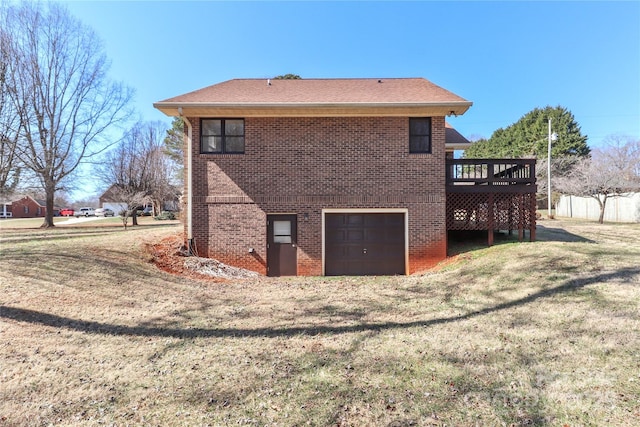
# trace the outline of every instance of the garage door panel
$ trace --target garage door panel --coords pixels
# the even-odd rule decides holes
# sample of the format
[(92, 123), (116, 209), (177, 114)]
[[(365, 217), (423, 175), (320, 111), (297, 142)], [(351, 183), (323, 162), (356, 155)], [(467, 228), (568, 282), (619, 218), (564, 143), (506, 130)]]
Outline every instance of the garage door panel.
[(405, 274), (405, 219), (403, 213), (353, 213), (335, 214), (325, 214), (325, 275), (382, 275)]
[(336, 260), (346, 257), (357, 258), (362, 255), (362, 245), (358, 244), (350, 244), (346, 243), (344, 244), (334, 245), (326, 250), (325, 256), (327, 259)]
[(382, 261), (397, 254), (404, 251), (404, 245), (380, 244), (371, 244), (366, 247), (366, 254), (362, 254), (364, 258), (374, 260), (372, 259), (377, 259), (378, 261)]
[(365, 236), (364, 240), (367, 242), (386, 242), (400, 241), (404, 242), (404, 228), (394, 228), (390, 229), (386, 228), (369, 228), (365, 230)]
[(350, 226), (360, 226), (365, 223), (365, 219), (364, 215), (358, 214), (348, 214), (350, 215), (345, 215), (346, 221), (344, 222)]
[(326, 215), (325, 218), (325, 223), (328, 230), (330, 228), (344, 226), (345, 217), (342, 215)]
[(381, 228), (377, 229), (373, 228), (369, 228), (371, 229), (366, 229), (365, 233), (366, 235), (365, 241), (369, 242), (373, 242), (386, 241), (387, 239), (387, 233), (385, 229)]
[(405, 223), (403, 215), (393, 215), (395, 216), (391, 216), (387, 217), (387, 225), (394, 225), (398, 227), (404, 228)]
[(365, 219), (365, 224), (366, 226), (377, 227), (382, 227), (386, 224), (387, 218), (386, 220), (386, 215), (382, 214), (369, 214)]
[(394, 230), (393, 232), (387, 232), (385, 236), (385, 241), (388, 243), (396, 243), (401, 244), (404, 246), (405, 237), (403, 228), (398, 230)]
[(330, 229), (332, 230), (327, 229), (326, 240), (332, 242), (346, 242), (348, 241), (347, 236), (347, 230), (343, 229)]
[(346, 237), (346, 241), (350, 242), (354, 242), (356, 241), (360, 242), (365, 240), (365, 231), (361, 229), (357, 229), (353, 230), (349, 229), (351, 230), (347, 230)]

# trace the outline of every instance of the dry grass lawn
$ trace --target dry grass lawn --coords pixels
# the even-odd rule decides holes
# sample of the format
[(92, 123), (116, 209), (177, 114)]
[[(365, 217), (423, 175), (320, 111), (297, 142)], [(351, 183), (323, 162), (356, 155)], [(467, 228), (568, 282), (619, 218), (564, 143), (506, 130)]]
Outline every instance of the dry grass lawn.
[(407, 277), (353, 277), (271, 278), (219, 281), (172, 275), (157, 269), (144, 247), (181, 231), (178, 225), (144, 226), (126, 231), (118, 227), (35, 229), (0, 229), (0, 426), (140, 425), (161, 426), (472, 426), (481, 425), (640, 426), (640, 224), (611, 225), (559, 220), (540, 222), (537, 243), (502, 242), (490, 248), (468, 248), (439, 270)]

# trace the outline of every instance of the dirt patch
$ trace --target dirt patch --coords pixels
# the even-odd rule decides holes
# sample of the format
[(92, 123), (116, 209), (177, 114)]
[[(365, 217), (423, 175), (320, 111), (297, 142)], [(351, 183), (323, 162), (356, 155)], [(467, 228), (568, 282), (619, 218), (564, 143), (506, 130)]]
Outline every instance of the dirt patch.
[(214, 259), (190, 256), (187, 256), (184, 247), (181, 236), (177, 235), (173, 235), (152, 243), (145, 244), (146, 251), (151, 255), (152, 261), (158, 268), (171, 274), (187, 277), (192, 279), (219, 282), (233, 279), (252, 278), (261, 277), (258, 273), (248, 270), (230, 266), (220, 262)]

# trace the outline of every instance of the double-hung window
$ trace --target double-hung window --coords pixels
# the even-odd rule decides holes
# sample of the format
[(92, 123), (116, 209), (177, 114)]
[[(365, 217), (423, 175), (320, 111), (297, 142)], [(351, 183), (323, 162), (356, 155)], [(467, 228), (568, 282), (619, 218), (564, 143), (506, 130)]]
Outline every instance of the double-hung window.
[(431, 120), (430, 116), (425, 118), (409, 118), (409, 125), (410, 133), (409, 138), (409, 153), (431, 153)]
[(201, 119), (201, 153), (232, 154), (243, 154), (245, 149), (244, 124), (244, 119)]

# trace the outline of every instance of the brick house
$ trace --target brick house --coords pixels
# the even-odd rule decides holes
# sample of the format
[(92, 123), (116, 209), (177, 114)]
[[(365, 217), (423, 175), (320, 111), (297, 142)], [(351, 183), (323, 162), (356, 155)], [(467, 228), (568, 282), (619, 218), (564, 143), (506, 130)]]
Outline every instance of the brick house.
[[(12, 218), (28, 218), (45, 217), (46, 211), (46, 202), (43, 200), (37, 200), (32, 197), (27, 195), (28, 196), (23, 196), (15, 200), (11, 203)], [(60, 208), (54, 207), (54, 215), (56, 215)]]
[(464, 145), (465, 139), (445, 123), (445, 116), (465, 114), (472, 103), (422, 78), (392, 79), (310, 79), (292, 80), (234, 79), (156, 103), (154, 107), (170, 116), (182, 116), (185, 121), (186, 218), (185, 241), (197, 254), (270, 275), (360, 275), (409, 274), (432, 266), (447, 256), (446, 134), (454, 138), (452, 146)]

